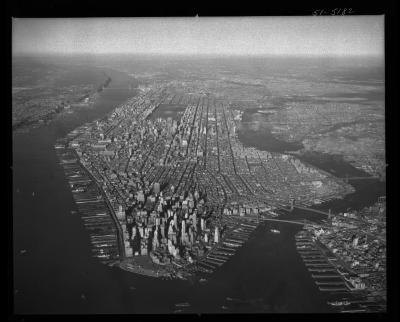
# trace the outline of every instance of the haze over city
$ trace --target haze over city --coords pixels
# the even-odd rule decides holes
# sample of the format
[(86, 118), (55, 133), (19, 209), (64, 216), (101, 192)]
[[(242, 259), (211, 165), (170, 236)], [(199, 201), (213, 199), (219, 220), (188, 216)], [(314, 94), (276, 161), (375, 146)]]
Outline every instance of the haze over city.
[(166, 19), (152, 18), (90, 18), (72, 19), (66, 18), (44, 19), (13, 18), (13, 54), (81, 54), (106, 54), (121, 53), (144, 54), (209, 55), (302, 55), (323, 56), (330, 55), (337, 56), (360, 55), (383, 56), (384, 40), (383, 34), (384, 16), (330, 16), (316, 17), (203, 18), (170, 18)]

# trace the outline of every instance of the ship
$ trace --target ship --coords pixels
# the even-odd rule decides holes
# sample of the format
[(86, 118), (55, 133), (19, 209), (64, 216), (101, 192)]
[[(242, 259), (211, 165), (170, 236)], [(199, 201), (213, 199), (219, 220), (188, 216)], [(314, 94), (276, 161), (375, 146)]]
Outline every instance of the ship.
[(187, 302), (183, 302), (185, 303), (178, 303), (174, 305), (177, 307), (188, 307), (191, 305)]
[(77, 188), (73, 190), (71, 191), (73, 192), (84, 192), (85, 190), (86, 189), (79, 187), (81, 188)]
[(179, 313), (183, 311), (184, 310), (179, 309), (178, 310), (174, 310), (173, 313)]
[(335, 306), (346, 306), (352, 304), (348, 301), (335, 301), (333, 302), (326, 302), (330, 305)]
[(242, 302), (242, 300), (234, 298), (228, 297), (226, 297), (227, 302), (228, 301), (241, 302)]
[(103, 254), (98, 254), (100, 255), (96, 255), (96, 257), (101, 258), (109, 258), (110, 256), (111, 255)]
[(77, 162), (77, 159), (64, 159), (66, 160), (62, 160), (61, 163), (65, 164), (69, 164)]
[(279, 234), (280, 232), (280, 231), (276, 229), (272, 229), (270, 230), (272, 233)]
[(61, 144), (55, 144), (55, 148), (57, 149), (61, 149), (65, 148), (65, 145)]

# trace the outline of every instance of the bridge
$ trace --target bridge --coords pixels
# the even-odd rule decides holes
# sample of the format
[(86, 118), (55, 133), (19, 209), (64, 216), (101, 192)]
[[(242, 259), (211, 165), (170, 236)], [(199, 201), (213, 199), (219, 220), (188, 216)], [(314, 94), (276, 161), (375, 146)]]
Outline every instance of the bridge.
[(380, 177), (378, 176), (366, 176), (362, 177), (346, 177), (343, 179), (350, 180), (365, 180), (380, 179)]
[[(331, 226), (312, 222), (305, 219), (297, 221), (293, 220), (283, 220), (268, 218), (264, 218), (264, 220), (289, 223), (301, 225), (316, 225), (323, 228), (331, 228)], [(326, 212), (319, 210), (305, 207), (295, 206), (291, 206), (294, 208), (312, 212), (329, 216), (331, 215), (330, 212)], [(380, 240), (382, 242), (386, 242), (385, 238), (372, 233), (363, 231), (362, 233), (371, 237), (371, 238)], [(363, 220), (356, 218), (349, 218), (352, 220), (363, 224)], [(293, 209), (287, 209), (283, 208), (285, 210), (290, 211)], [(335, 214), (335, 216), (339, 216), (339, 214)], [(346, 218), (343, 214), (341, 217), (345, 217)]]
[(305, 207), (298, 206), (294, 206), (292, 207), (298, 209), (312, 212), (328, 216), (332, 215), (330, 214), (332, 213), (316, 209)]
[(276, 219), (272, 218), (263, 218), (262, 221), (268, 221), (281, 222), (295, 224), (303, 226), (305, 225), (309, 225), (313, 224), (312, 222), (305, 219), (297, 221), (293, 220)]

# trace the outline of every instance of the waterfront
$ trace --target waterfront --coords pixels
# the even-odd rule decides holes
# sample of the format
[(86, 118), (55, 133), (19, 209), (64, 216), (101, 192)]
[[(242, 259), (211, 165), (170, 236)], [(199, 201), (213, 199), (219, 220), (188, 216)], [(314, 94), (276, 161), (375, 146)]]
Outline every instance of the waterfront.
[[(329, 310), (323, 294), (319, 292), (296, 250), (293, 236), (300, 228), (294, 225), (280, 224), (273, 226), (281, 231), (281, 235), (273, 235), (264, 227), (260, 226), (246, 245), (233, 257), (203, 284), (186, 281), (162, 281), (133, 274), (114, 268), (105, 267), (91, 257), (89, 237), (79, 217), (70, 212), (75, 209), (70, 190), (53, 148), (55, 141), (79, 125), (103, 116), (132, 95), (127, 86), (115, 76), (110, 76), (114, 79), (109, 88), (100, 94), (99, 100), (91, 109), (82, 109), (74, 114), (68, 115), (27, 134), (17, 134), (14, 138), (14, 244), (15, 304), (17, 313), (143, 313), (147, 312), (162, 313), (177, 311), (175, 304), (187, 302), (192, 305), (181, 312), (325, 312)], [(370, 181), (362, 181), (350, 202), (362, 204), (374, 200), (374, 191), (378, 198), (383, 190), (372, 190)], [(304, 215), (300, 211), (292, 215)], [(342, 201), (332, 201), (334, 205)]]
[[(240, 128), (238, 137), (244, 146), (257, 148), (261, 150), (278, 152), (282, 153), (287, 152), (294, 152), (302, 148), (301, 143), (289, 143), (276, 139), (270, 131), (268, 121), (268, 115), (258, 112), (258, 109), (250, 109), (245, 111), (243, 118), (244, 123)], [(375, 203), (378, 197), (386, 195), (386, 181), (381, 181), (377, 179), (365, 180), (350, 180), (349, 183), (354, 187), (356, 191), (347, 195), (342, 199), (338, 199), (326, 202), (319, 205), (314, 205), (312, 208), (326, 210), (330, 209), (334, 212), (344, 212), (350, 209), (359, 210)], [(296, 153), (292, 153), (303, 162), (307, 163), (334, 175), (339, 178), (352, 177), (368, 177), (370, 175), (363, 171), (356, 168), (350, 163), (345, 161), (341, 156), (318, 153), (307, 153), (300, 156)]]
[[(110, 76), (114, 81), (101, 94), (93, 107), (80, 109), (71, 114), (64, 115), (45, 126), (34, 129), (27, 133), (16, 133), (13, 137), (13, 196), (14, 270), (15, 308), (22, 313), (37, 312), (35, 313), (68, 312), (72, 307), (75, 312), (81, 312), (82, 306), (81, 294), (104, 278), (107, 269), (90, 257), (89, 238), (80, 218), (70, 212), (75, 209), (71, 192), (63, 171), (59, 164), (54, 148), (55, 141), (83, 123), (103, 116), (134, 93), (128, 87), (129, 78), (118, 72), (113, 72)], [(117, 294), (119, 288), (110, 283), (111, 288), (105, 295)], [(115, 300), (114, 305), (120, 305)], [(94, 280), (89, 279), (96, 276)]]

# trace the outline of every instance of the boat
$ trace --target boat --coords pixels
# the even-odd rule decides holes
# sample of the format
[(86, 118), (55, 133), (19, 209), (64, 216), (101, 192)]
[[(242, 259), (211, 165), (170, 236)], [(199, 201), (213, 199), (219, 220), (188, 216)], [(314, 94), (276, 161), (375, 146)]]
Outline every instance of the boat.
[(326, 302), (330, 305), (335, 306), (346, 306), (352, 304), (348, 301), (335, 301), (333, 302)]
[(272, 233), (279, 234), (280, 232), (280, 231), (276, 229), (272, 229), (270, 230)]
[(185, 303), (178, 303), (174, 305), (177, 307), (188, 307), (191, 305), (187, 302), (183, 302)]
[(65, 159), (60, 162), (64, 164), (69, 164), (77, 162), (77, 159)]
[(227, 301), (231, 301), (242, 302), (240, 301), (242, 300), (233, 298), (227, 297), (226, 298)]
[(198, 281), (202, 283), (208, 281), (204, 278), (202, 278)]
[(340, 312), (342, 313), (357, 313), (366, 312), (366, 309), (354, 309), (352, 310), (344, 310)]
[(223, 310), (227, 310), (229, 308), (225, 306), (221, 306), (221, 307)]

